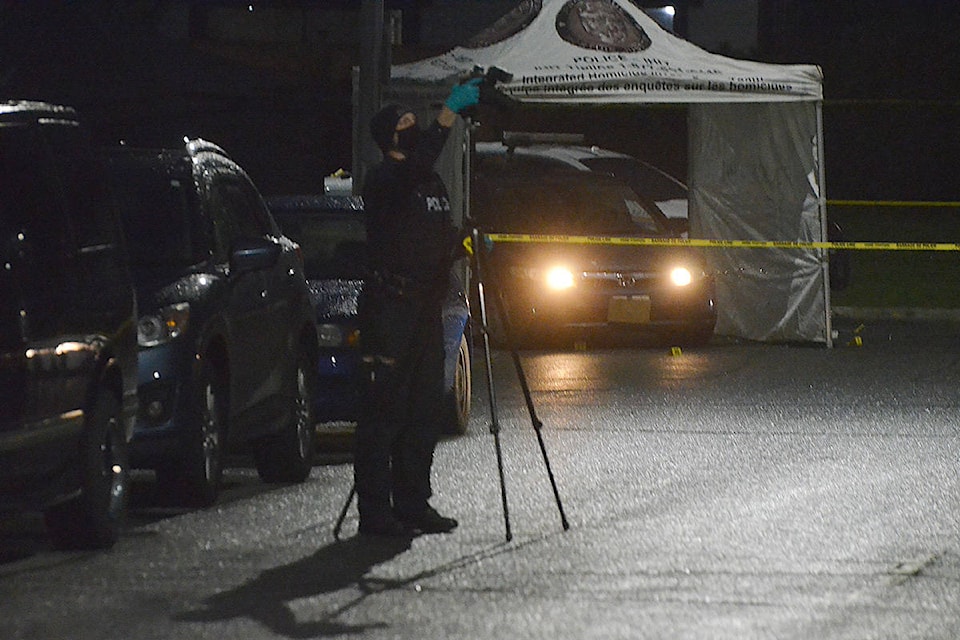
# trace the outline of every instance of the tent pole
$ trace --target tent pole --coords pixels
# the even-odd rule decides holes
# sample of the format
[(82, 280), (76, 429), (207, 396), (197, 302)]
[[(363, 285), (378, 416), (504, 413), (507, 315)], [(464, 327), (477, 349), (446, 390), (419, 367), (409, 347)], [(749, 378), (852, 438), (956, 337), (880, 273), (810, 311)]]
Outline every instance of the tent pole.
[(380, 110), (385, 76), (389, 81), (390, 69), (390, 46), (385, 40), (384, 21), (384, 0), (363, 0), (361, 4), (360, 26), (361, 38), (359, 71), (353, 75), (353, 157), (352, 161), (353, 189), (355, 194), (361, 194), (367, 171), (380, 161), (380, 152), (368, 131), (368, 124), (375, 113)]
[[(828, 225), (826, 205), (825, 161), (823, 117), (822, 111), (823, 101), (819, 99), (816, 104), (818, 180), (819, 184), (818, 207), (820, 217), (821, 241), (826, 241), (828, 237)], [(824, 293), (826, 340), (827, 348), (833, 348), (833, 337), (829, 265), (828, 261), (822, 261), (822, 266), (824, 281)]]

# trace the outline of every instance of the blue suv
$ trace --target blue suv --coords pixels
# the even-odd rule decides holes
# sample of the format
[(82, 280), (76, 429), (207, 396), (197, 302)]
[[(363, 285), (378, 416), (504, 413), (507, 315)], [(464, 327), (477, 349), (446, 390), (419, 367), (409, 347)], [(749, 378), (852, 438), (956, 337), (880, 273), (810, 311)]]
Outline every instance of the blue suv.
[[(317, 319), (317, 340), (320, 350), (319, 369), (320, 381), (314, 407), (324, 434), (343, 435), (335, 423), (356, 421), (362, 400), (356, 378), (359, 365), (357, 304), (366, 270), (366, 234), (363, 199), (358, 196), (330, 194), (307, 194), (268, 197), (267, 203), (284, 232), (302, 246), (305, 259), (305, 270)], [(451, 270), (448, 291), (443, 308), (445, 367), (444, 375), (445, 391), (439, 419), (446, 434), (463, 434), (468, 429), (472, 390), (470, 334), (469, 329), (470, 312), (465, 293), (466, 261), (458, 261)]]
[(283, 236), (249, 176), (218, 146), (203, 140), (188, 140), (182, 148), (154, 150), (120, 148), (108, 152), (129, 246), (139, 303), (139, 409), (130, 449), (133, 467), (155, 469), (162, 492), (185, 506), (207, 506), (216, 501), (226, 453), (252, 454), (260, 477), (267, 482), (303, 482), (310, 473), (316, 441), (311, 399), (317, 371), (316, 331), (298, 244)]

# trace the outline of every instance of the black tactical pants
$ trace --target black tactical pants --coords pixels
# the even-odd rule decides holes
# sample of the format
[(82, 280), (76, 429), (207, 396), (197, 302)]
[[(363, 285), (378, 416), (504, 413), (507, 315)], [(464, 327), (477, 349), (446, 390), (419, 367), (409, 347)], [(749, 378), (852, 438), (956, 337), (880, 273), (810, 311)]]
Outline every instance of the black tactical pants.
[(398, 512), (409, 514), (421, 513), (431, 495), (431, 470), (433, 455), (441, 430), (440, 418), (443, 388), (443, 334), (440, 302), (430, 297), (397, 292), (384, 287), (370, 286), (365, 289), (360, 301), (361, 345), (365, 359), (361, 384), (361, 411), (356, 431), (354, 468), (360, 518), (370, 513), (375, 518), (393, 508)]

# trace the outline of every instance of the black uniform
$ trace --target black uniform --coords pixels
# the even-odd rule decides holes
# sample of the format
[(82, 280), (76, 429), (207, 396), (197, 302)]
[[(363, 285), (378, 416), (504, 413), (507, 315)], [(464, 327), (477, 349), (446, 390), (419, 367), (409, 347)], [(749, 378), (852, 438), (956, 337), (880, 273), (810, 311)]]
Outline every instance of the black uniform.
[(370, 270), (360, 300), (360, 342), (364, 356), (363, 405), (356, 433), (355, 478), (361, 521), (385, 513), (418, 514), (425, 508), (432, 492), (430, 478), (433, 454), (441, 429), (439, 418), (443, 391), (443, 349), (442, 306), (458, 236), (451, 220), (449, 199), (443, 184), (432, 167), (450, 131), (435, 122), (421, 135), (418, 145), (403, 162), (388, 157), (367, 176), (363, 193), (365, 206)]

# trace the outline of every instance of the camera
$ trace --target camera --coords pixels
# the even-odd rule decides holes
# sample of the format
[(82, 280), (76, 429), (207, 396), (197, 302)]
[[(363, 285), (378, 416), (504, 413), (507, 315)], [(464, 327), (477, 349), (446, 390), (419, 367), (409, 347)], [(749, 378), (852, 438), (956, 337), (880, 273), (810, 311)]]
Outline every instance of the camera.
[(479, 103), (499, 107), (508, 107), (516, 104), (516, 100), (508, 96), (497, 89), (497, 84), (512, 81), (513, 75), (506, 71), (498, 67), (493, 66), (486, 69), (479, 66), (475, 66), (468, 79), (481, 78), (484, 80), (479, 84)]
[(494, 85), (501, 82), (510, 82), (513, 78), (512, 74), (498, 67), (493, 66), (484, 71), (483, 67), (475, 66), (471, 74), (471, 78), (480, 77)]

